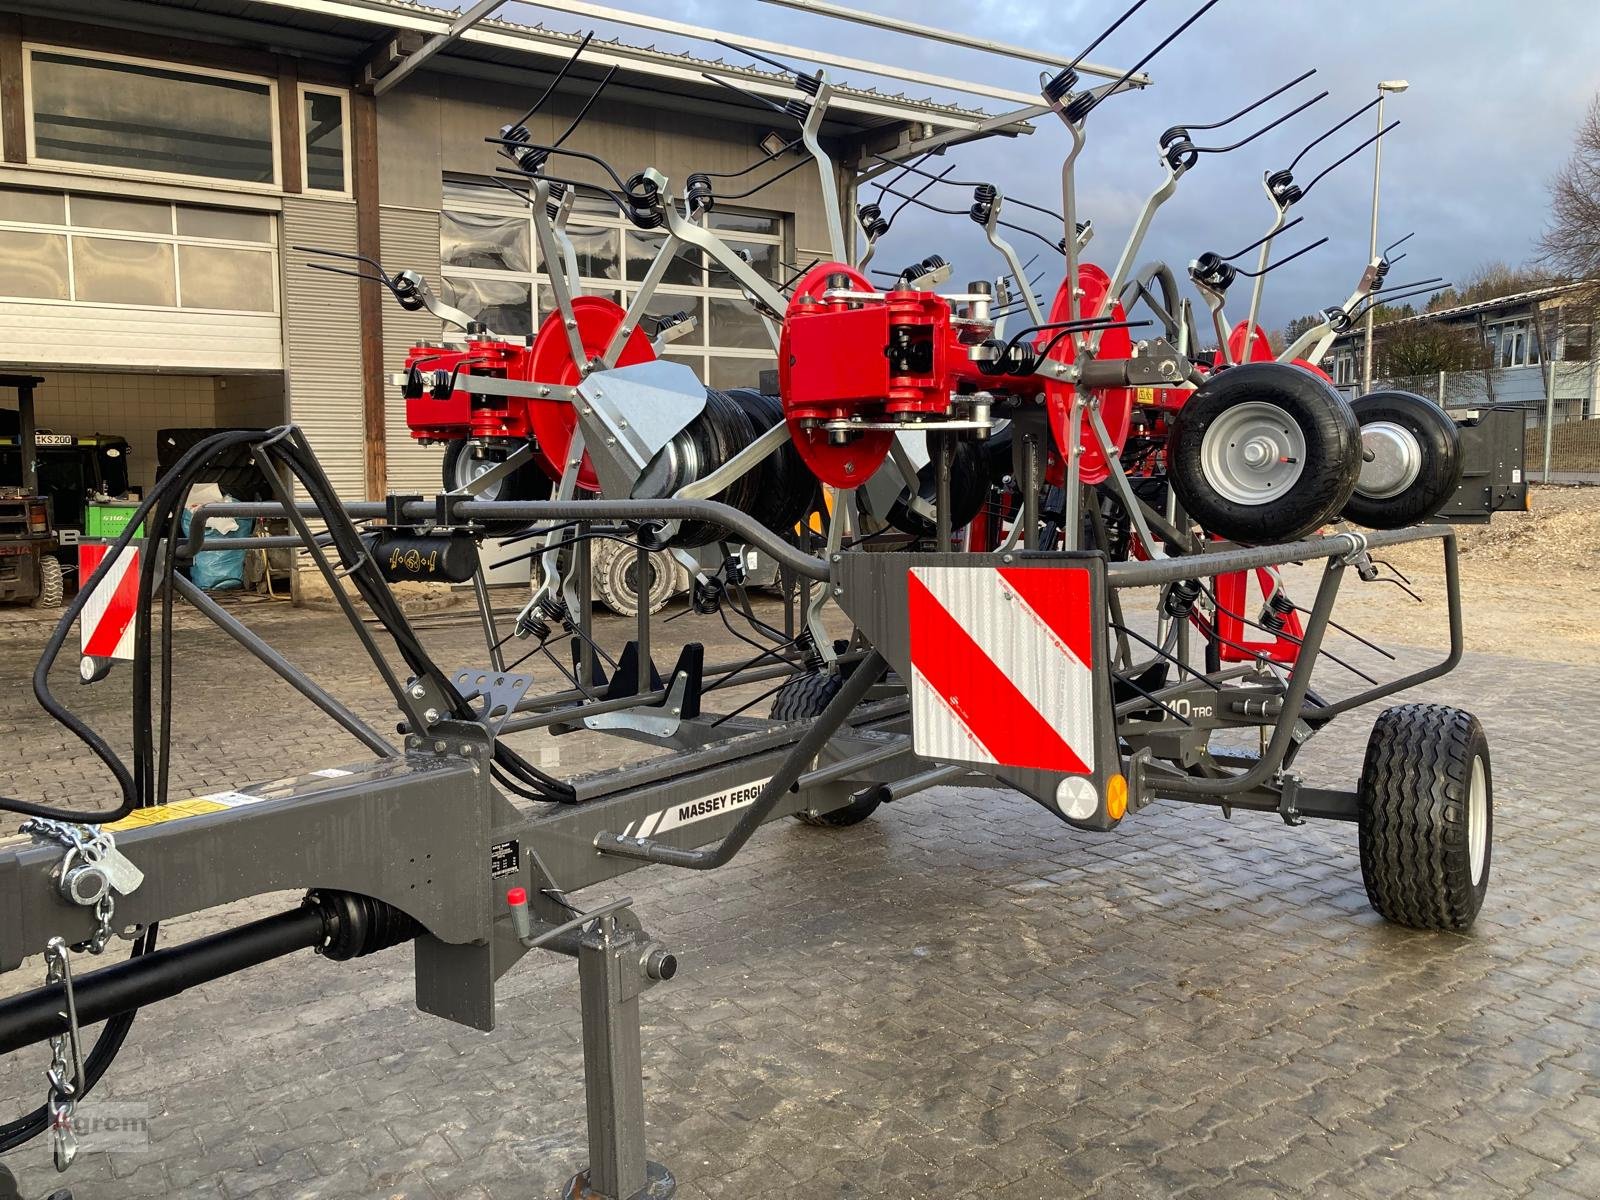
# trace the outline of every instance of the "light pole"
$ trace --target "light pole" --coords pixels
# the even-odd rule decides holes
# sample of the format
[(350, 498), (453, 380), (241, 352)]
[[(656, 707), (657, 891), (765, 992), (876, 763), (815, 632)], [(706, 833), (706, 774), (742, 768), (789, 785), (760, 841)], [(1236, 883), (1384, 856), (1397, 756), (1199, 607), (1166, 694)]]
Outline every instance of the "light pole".
[[(1378, 255), (1378, 228), (1382, 146), (1381, 135), (1375, 144), (1375, 154), (1371, 220), (1369, 262)], [(1372, 391), (1373, 358), (1373, 341), (1376, 303), (1368, 308), (1365, 321), (1362, 395)], [(1377, 108), (1377, 128), (1381, 134), (1384, 127), (1384, 102), (1387, 94), (1404, 92), (1410, 84), (1405, 80), (1390, 80), (1378, 83), (1379, 100)]]

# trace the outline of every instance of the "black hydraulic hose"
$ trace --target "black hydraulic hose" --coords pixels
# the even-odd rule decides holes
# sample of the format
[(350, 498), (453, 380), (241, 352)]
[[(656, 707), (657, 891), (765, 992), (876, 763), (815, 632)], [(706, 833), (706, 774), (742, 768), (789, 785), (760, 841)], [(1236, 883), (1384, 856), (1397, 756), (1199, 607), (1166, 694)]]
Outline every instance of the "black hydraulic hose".
[[(177, 995), (193, 987), (322, 943), (325, 933), (324, 913), (313, 907), (303, 906), (172, 948), (152, 952), (74, 979), (74, 998), (80, 1027), (93, 1024)], [(0, 1001), (0, 1054), (6, 1054), (66, 1032), (64, 989), (60, 984), (41, 988)]]

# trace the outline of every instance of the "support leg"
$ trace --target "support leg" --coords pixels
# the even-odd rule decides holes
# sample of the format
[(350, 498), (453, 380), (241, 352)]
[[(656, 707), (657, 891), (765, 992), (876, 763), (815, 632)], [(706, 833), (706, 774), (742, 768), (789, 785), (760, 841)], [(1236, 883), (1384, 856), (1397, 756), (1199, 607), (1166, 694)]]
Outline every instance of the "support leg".
[(677, 1188), (671, 1173), (646, 1158), (639, 996), (651, 982), (649, 962), (654, 961), (649, 942), (608, 915), (581, 940), (578, 956), (584, 1048), (590, 1166), (568, 1184), (564, 1200), (670, 1200)]

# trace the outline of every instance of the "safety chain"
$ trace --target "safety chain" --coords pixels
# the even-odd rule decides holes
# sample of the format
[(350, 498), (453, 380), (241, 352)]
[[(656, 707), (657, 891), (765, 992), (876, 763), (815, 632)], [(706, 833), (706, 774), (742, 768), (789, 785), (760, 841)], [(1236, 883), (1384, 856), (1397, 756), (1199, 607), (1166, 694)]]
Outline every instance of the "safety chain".
[(32, 818), (20, 828), (38, 841), (59, 845), (64, 851), (55, 879), (58, 892), (68, 903), (94, 909), (98, 926), (88, 940), (69, 947), (61, 936), (51, 938), (46, 947), (46, 987), (63, 986), (65, 1029), (49, 1039), (53, 1057), (47, 1072), (49, 1088), (48, 1103), (55, 1169), (65, 1172), (79, 1150), (74, 1124), (76, 1106), (86, 1084), (69, 952), (74, 951), (101, 954), (114, 935), (115, 893), (130, 894), (143, 883), (143, 873), (117, 849), (113, 833), (99, 826)]
[(61, 984), (64, 990), (66, 1029), (49, 1039), (53, 1059), (47, 1071), (49, 1086), (48, 1104), (54, 1164), (58, 1172), (66, 1171), (77, 1155), (78, 1143), (74, 1125), (76, 1104), (85, 1087), (85, 1075), (68, 946), (62, 938), (56, 936), (48, 942), (45, 953), (47, 970), (46, 988)]

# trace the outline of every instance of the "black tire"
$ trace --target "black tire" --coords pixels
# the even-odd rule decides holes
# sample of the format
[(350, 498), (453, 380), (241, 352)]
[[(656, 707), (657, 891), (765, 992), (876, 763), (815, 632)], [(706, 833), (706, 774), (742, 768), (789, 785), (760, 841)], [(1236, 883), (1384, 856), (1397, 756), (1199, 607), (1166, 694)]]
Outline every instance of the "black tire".
[(1416, 929), (1463, 931), (1472, 925), (1486, 894), (1492, 857), (1493, 794), (1488, 743), (1479, 721), (1469, 713), (1439, 704), (1409, 704), (1389, 708), (1380, 715), (1370, 735), (1358, 791), (1359, 844), (1363, 879), (1372, 907), (1389, 921)]
[[(592, 543), (591, 556), (594, 595), (608, 608), (622, 617), (636, 617), (639, 611), (638, 556), (635, 548), (610, 540), (599, 540)], [(647, 558), (648, 582), (646, 589), (652, 614), (660, 612), (678, 591), (679, 573), (675, 561), (663, 551), (652, 551)]]
[(1374, 529), (1399, 529), (1429, 519), (1450, 499), (1459, 486), (1464, 465), (1458, 427), (1442, 408), (1424, 396), (1398, 391), (1378, 391), (1356, 399), (1351, 406), (1362, 429), (1363, 461), (1356, 488), (1341, 512), (1346, 519)]
[[(957, 444), (951, 467), (951, 529), (958, 532), (974, 520), (988, 498), (992, 485), (988, 456), (982, 443), (963, 441)], [(916, 509), (911, 508), (913, 498), (910, 486), (903, 487), (886, 517), (893, 527), (914, 537), (923, 538), (934, 536), (937, 532), (936, 521), (919, 510), (932, 510), (936, 502), (937, 488), (937, 464), (931, 460), (918, 471), (917, 498), (923, 503)]]
[[(1247, 545), (1296, 540), (1315, 530), (1343, 510), (1355, 486), (1361, 464), (1359, 427), (1349, 404), (1322, 379), (1296, 366), (1274, 363), (1250, 363), (1223, 369), (1200, 386), (1178, 412), (1169, 435), (1169, 478), (1184, 508), (1205, 530)], [(1246, 466), (1246, 457), (1257, 448), (1281, 445), (1303, 448), (1304, 462), (1296, 462), (1300, 454), (1267, 453), (1262, 467)], [(1213, 478), (1206, 466), (1221, 454), (1237, 466), (1234, 478)], [(1266, 439), (1253, 430), (1233, 441), (1229, 430), (1258, 413)], [(1259, 487), (1250, 472), (1261, 470)]]
[(65, 585), (61, 562), (51, 554), (42, 554), (39, 559), (38, 567), (40, 579), (40, 592), (31, 602), (32, 607), (40, 609), (61, 609), (65, 600)]
[[(787, 683), (776, 695), (770, 714), (773, 720), (787, 722), (806, 720), (817, 717), (838, 692), (844, 681), (843, 672), (820, 672), (800, 676)], [(826, 813), (813, 814), (804, 811), (793, 814), (802, 823), (818, 827), (841, 828), (855, 825), (869, 818), (879, 806), (880, 801), (874, 798), (851, 801), (844, 806)]]
[[(549, 499), (553, 485), (537, 463), (529, 461), (476, 498), (512, 501), (526, 501)], [(474, 461), (470, 456), (471, 443), (465, 439), (447, 443), (442, 469), (442, 487), (447, 492), (461, 490), (472, 478), (470, 467)], [(526, 527), (530, 521), (503, 520), (478, 522), (489, 536), (504, 536)], [(497, 461), (503, 461), (513, 450), (497, 446), (487, 452)]]

